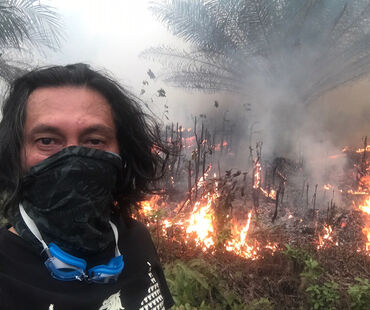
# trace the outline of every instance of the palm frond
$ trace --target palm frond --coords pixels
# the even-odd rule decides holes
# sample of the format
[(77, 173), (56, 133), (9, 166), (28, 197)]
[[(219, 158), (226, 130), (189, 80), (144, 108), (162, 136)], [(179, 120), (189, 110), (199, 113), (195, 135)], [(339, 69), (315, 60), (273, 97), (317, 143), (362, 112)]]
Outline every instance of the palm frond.
[(45, 47), (54, 49), (60, 47), (60, 41), (63, 36), (62, 33), (62, 28), (59, 17), (53, 8), (45, 5), (41, 5), (38, 0), (0, 0), (0, 48), (12, 47), (16, 48), (20, 48), (26, 45), (30, 45), (38, 48)]
[(324, 92), (366, 75), (370, 70), (370, 5), (370, 0), (220, 0), (163, 0), (152, 4), (152, 11), (173, 33), (191, 44), (191, 51), (187, 52), (165, 47), (149, 49), (143, 52), (142, 56), (158, 61), (169, 70), (162, 75), (171, 84), (187, 88), (214, 91), (218, 89), (236, 92), (256, 93), (256, 85), (260, 83), (290, 93), (303, 102), (308, 102)]

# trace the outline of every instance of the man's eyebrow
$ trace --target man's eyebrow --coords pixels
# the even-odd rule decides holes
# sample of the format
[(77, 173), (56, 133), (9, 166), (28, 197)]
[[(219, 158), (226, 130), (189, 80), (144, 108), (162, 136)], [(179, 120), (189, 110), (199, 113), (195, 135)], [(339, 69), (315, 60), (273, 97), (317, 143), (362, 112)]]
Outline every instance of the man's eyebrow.
[(95, 133), (99, 133), (108, 136), (114, 136), (115, 134), (115, 129), (111, 127), (104, 125), (100, 125), (100, 124), (98, 125), (93, 125), (86, 128), (82, 131), (81, 135), (87, 135)]
[(40, 124), (36, 126), (29, 131), (29, 135), (33, 135), (41, 133), (48, 133), (60, 135), (62, 134), (60, 130), (56, 127), (49, 125), (44, 124)]
[[(96, 124), (97, 125), (92, 125), (82, 130), (81, 135), (87, 135), (95, 133), (99, 133), (110, 137), (115, 135), (115, 129), (106, 125)], [(29, 135), (41, 134), (42, 133), (47, 133), (59, 135), (63, 135), (63, 132), (57, 127), (51, 125), (43, 124), (39, 124), (30, 130)]]

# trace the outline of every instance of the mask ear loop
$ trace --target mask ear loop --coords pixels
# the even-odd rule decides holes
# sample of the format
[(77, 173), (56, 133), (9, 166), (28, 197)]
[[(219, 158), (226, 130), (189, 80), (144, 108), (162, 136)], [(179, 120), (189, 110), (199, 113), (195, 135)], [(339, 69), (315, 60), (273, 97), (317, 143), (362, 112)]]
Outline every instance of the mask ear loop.
[(32, 233), (38, 240), (42, 245), (43, 246), (43, 250), (47, 252), (48, 256), (50, 256), (49, 250), (48, 247), (42, 238), (41, 234), (33, 220), (31, 219), (24, 209), (23, 205), (20, 202), (19, 207), (19, 209), (22, 217), (27, 226)]
[(116, 225), (111, 221), (109, 221), (109, 225), (110, 224), (114, 234), (115, 238), (115, 245), (116, 243), (115, 252), (115, 256), (118, 257), (116, 256), (121, 256), (121, 254), (118, 247), (118, 231)]

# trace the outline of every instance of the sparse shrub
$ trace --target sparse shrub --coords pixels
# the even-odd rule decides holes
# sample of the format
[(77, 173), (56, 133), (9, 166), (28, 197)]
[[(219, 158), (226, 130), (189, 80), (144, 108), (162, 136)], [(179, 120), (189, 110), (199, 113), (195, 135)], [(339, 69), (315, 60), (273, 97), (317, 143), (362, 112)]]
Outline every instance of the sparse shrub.
[(283, 252), (284, 254), (292, 260), (294, 265), (294, 269), (297, 271), (302, 271), (305, 266), (305, 261), (313, 257), (306, 251), (300, 248), (296, 248), (292, 247), (288, 244), (285, 244), (285, 248)]
[(322, 272), (322, 269), (319, 264), (316, 260), (310, 257), (304, 261), (304, 271), (300, 274), (303, 279), (309, 284), (312, 284), (317, 281)]
[(255, 299), (250, 302), (247, 307), (246, 310), (274, 310), (274, 306), (271, 303), (267, 298), (258, 298), (260, 299)]
[(338, 284), (332, 281), (330, 282), (326, 282), (322, 285), (318, 284), (313, 284), (309, 286), (306, 290), (308, 294), (308, 301), (311, 309), (318, 310), (335, 310), (339, 299)]
[(369, 309), (370, 301), (370, 283), (368, 279), (364, 279), (356, 277), (355, 279), (358, 283), (353, 285), (348, 288), (348, 293), (350, 297), (351, 301), (351, 306), (350, 304), (351, 309), (356, 310), (364, 310)]
[(173, 263), (164, 265), (165, 274), (169, 287), (175, 302), (174, 310), (244, 310), (245, 306), (240, 297), (230, 290), (220, 276), (215, 266), (211, 265), (200, 259), (195, 259), (188, 262), (177, 261)]

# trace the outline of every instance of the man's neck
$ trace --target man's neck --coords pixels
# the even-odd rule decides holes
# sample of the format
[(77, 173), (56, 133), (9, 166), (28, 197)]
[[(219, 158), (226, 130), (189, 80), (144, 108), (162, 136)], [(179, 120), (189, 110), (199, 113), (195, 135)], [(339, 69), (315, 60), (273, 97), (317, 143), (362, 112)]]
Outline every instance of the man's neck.
[(14, 228), (15, 227), (10, 227), (8, 230), (13, 233), (17, 235), (19, 235)]

